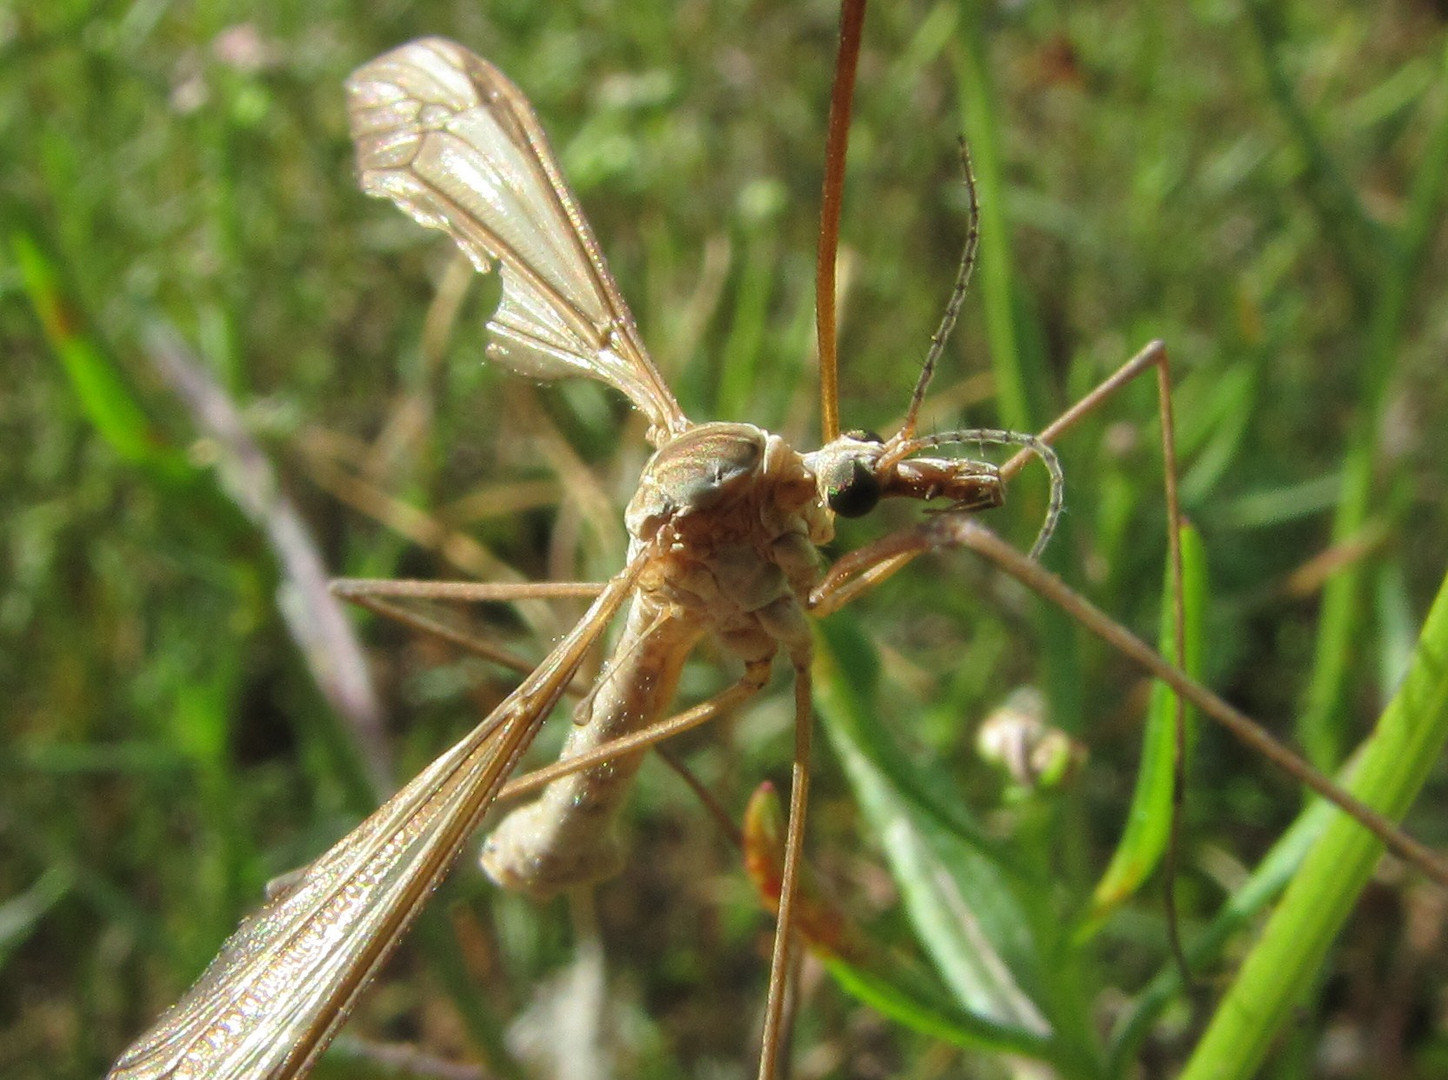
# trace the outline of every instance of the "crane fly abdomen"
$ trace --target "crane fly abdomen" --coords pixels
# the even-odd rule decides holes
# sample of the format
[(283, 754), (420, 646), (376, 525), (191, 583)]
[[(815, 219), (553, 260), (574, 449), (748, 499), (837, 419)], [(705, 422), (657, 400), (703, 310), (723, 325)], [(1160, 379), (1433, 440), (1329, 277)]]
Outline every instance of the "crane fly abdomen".
[[(485, 871), (498, 885), (545, 900), (561, 891), (614, 876), (621, 868), (625, 851), (616, 834), (617, 815), (645, 753), (637, 751), (553, 781), (535, 801), (508, 814), (486, 839), (480, 860)], [(630, 608), (623, 635), (591, 694), (581, 703), (573, 725), (561, 754), (565, 761), (646, 726), (665, 714), (674, 694), (685, 659), (705, 630), (687, 619), (659, 618), (637, 597)]]

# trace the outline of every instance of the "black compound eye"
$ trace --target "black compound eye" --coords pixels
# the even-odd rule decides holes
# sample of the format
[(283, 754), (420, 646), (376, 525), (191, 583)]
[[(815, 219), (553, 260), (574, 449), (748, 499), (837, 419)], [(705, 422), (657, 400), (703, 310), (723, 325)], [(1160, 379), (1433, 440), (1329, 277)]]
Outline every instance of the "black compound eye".
[(881, 493), (879, 482), (871, 469), (862, 461), (856, 458), (842, 460), (832, 471), (833, 475), (825, 477), (826, 503), (834, 513), (847, 518), (861, 517), (871, 512), (879, 502)]
[(882, 444), (884, 441), (882, 437), (872, 430), (856, 429), (846, 433), (845, 437), (858, 442), (866, 442), (876, 444)]

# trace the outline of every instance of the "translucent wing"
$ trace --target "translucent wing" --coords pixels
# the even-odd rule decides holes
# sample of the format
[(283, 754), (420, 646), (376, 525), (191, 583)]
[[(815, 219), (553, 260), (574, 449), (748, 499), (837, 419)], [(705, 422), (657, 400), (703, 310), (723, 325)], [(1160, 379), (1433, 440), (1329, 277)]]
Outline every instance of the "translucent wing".
[(187, 1077), (208, 1080), (280, 1080), (304, 1075), (346, 1016), (358, 993), (390, 952), (479, 823), (497, 791), (616, 610), (626, 598), (649, 554), (642, 553), (600, 594), (582, 620), (491, 715), (329, 851), (298, 873), (298, 879), (243, 922), (192, 989), (128, 1050), (108, 1074), (109, 1080), (150, 1080)]
[(488, 325), (493, 335), (489, 355), (525, 376), (544, 379), (586, 374), (621, 390), (651, 420), (654, 443), (680, 432), (689, 424), (643, 347), (631, 315), (608, 270), (590, 228), (565, 184), (535, 114), (519, 90), (490, 64), (453, 42), (432, 38), (406, 44), (360, 67), (347, 82), (352, 133), (356, 145), (362, 188), (369, 194), (389, 197), (423, 225), (448, 232), (482, 273), (500, 264), (503, 286), (502, 303)]

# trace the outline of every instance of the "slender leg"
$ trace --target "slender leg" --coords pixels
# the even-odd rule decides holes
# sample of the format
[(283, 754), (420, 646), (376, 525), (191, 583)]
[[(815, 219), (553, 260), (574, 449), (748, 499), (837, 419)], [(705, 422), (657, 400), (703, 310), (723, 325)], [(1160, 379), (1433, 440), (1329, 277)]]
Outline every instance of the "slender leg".
[[(874, 587), (919, 554), (963, 545), (982, 555), (1072, 616), (1078, 622), (1168, 685), (1180, 698), (1194, 705), (1290, 775), (1358, 820), (1389, 848), (1439, 882), (1448, 884), (1448, 868), (1434, 853), (1315, 770), (1256, 723), (1201, 686), (1054, 576), (1011, 547), (968, 515), (947, 513), (883, 538), (838, 560), (811, 594), (808, 607), (818, 615), (833, 612)], [(1180, 592), (1180, 560), (1175, 459), (1171, 412), (1165, 373), (1167, 354), (1160, 342), (1152, 342), (1037, 436), (1044, 442), (1056, 438), (1122, 386), (1151, 367), (1158, 370), (1171, 527), (1169, 540), (1174, 579)], [(1031, 458), (1025, 451), (1001, 466), (1001, 476), (1010, 477)], [(1179, 734), (1174, 786), (1180, 788), (1182, 767)], [(1176, 650), (1179, 657), (1185, 643), (1177, 610)]]
[(793, 941), (793, 917), (803, 846), (809, 782), (809, 763), (812, 729), (812, 695), (810, 669), (810, 651), (806, 649), (791, 658), (795, 674), (795, 746), (785, 850), (760, 1060), (759, 1080), (773, 1080), (777, 1071), (784, 1029), (783, 1023), (790, 968), (790, 952)]
[[(1172, 591), (1173, 637), (1172, 660), (1178, 668), (1185, 668), (1186, 649), (1181, 540), (1181, 518), (1178, 489), (1178, 475), (1169, 358), (1163, 342), (1152, 341), (1038, 435), (1043, 442), (1056, 439), (1123, 386), (1150, 368), (1156, 371), (1168, 525), (1168, 561)], [(1170, 948), (1186, 982), (1189, 975), (1176, 916), (1175, 883), (1186, 787), (1186, 712), (1183, 697), (1173, 694), (1173, 750), (1171, 796), (1171, 817), (1163, 870), (1164, 899)], [(1030, 459), (1025, 451), (1018, 453), (1001, 468), (1002, 477), (1007, 479)]]
[[(1149, 368), (1155, 367), (1164, 374), (1167, 361), (1166, 351), (1162, 341), (1152, 341), (1089, 392), (1037, 435), (1038, 440), (1051, 444), (1100, 406), (1102, 402)], [(1022, 450), (1000, 467), (1001, 478), (1008, 481), (1033, 458), (1030, 450)]]
[(1434, 851), (1402, 832), (1396, 825), (1339, 787), (1274, 738), (1260, 725), (1196, 682), (1045, 569), (1028, 559), (980, 524), (962, 515), (944, 515), (927, 524), (936, 547), (964, 546), (981, 555), (1068, 614), (1087, 629), (1174, 690), (1181, 697), (1217, 721), (1251, 749), (1264, 756), (1301, 783), (1345, 811), (1397, 855), (1414, 864), (1440, 884), (1448, 885), (1448, 868)]
[(812, 590), (808, 600), (808, 608), (819, 617), (830, 614), (882, 583), (916, 557), (932, 549), (920, 526), (894, 533), (845, 555), (832, 565), (822, 581)]
[(379, 597), (484, 602), (511, 602), (522, 599), (563, 598), (594, 598), (602, 592), (606, 585), (593, 582), (489, 582), (337, 578), (330, 583), (332, 593), (346, 599), (357, 600), (366, 597)]
[(681, 713), (624, 737), (604, 743), (578, 756), (557, 762), (511, 781), (500, 790), (497, 801), (514, 798), (538, 790), (554, 780), (598, 765), (618, 756), (643, 749), (707, 722), (738, 706), (759, 692), (768, 681), (770, 670), (770, 661), (759, 661), (746, 667), (745, 673), (738, 682), (711, 698)]
[[(417, 632), (446, 642), (504, 668), (526, 676), (533, 670), (534, 662), (470, 633), (448, 625), (417, 610), (393, 602), (390, 598), (507, 602), (519, 599), (596, 596), (602, 586), (588, 582), (528, 583), (492, 583), (357, 579), (333, 579), (330, 587), (335, 594), (379, 615), (397, 622)], [(568, 686), (567, 693), (578, 696), (586, 693), (588, 687), (576, 682)]]

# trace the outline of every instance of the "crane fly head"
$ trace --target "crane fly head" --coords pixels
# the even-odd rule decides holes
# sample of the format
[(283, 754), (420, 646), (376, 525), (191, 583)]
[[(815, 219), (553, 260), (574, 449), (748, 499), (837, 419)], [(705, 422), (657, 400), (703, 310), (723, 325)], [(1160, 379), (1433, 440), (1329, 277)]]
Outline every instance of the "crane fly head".
[(903, 438), (899, 434), (887, 441), (870, 432), (852, 430), (806, 457), (806, 464), (816, 476), (820, 500), (835, 513), (846, 518), (861, 517), (871, 512), (882, 498), (906, 497), (924, 500), (946, 499), (951, 510), (970, 511), (1000, 506), (1004, 500), (1004, 485), (994, 464), (962, 458), (928, 458), (911, 456), (918, 450), (937, 443)]
[(918, 437), (907, 426), (886, 441), (869, 432), (850, 431), (803, 458), (808, 469), (815, 475), (820, 502), (842, 517), (864, 517), (884, 498), (907, 497), (924, 501), (943, 500), (950, 512), (970, 512), (997, 507), (1004, 503), (1004, 476), (994, 463), (962, 457), (919, 457), (923, 451), (950, 445), (974, 444), (1019, 446), (1036, 456), (1049, 472), (1051, 486), (1049, 505), (1030, 555), (1037, 558), (1053, 532), (1063, 505), (1064, 479), (1056, 455), (1048, 445), (1033, 435), (994, 429), (970, 429)]
[(878, 466), (885, 445), (879, 436), (871, 432), (851, 431), (841, 435), (814, 453), (805, 455), (807, 465), (816, 477), (819, 499), (833, 513), (848, 518), (863, 517), (873, 510), (883, 495)]

